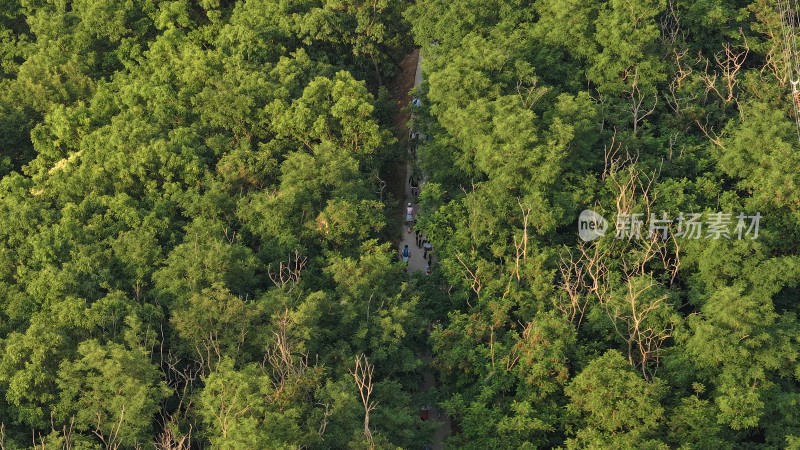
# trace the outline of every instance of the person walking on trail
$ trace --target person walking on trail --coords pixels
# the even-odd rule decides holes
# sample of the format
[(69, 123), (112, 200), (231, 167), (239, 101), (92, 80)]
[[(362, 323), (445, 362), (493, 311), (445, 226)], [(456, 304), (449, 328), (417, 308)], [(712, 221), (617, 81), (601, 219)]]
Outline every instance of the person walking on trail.
[(428, 241), (426, 241), (423, 245), (424, 252), (423, 257), (425, 259), (427, 259), (429, 251), (430, 252), (432, 252), (432, 243)]
[(408, 227), (408, 233), (412, 233), (411, 232), (415, 218), (415, 212), (414, 208), (410, 202), (407, 204), (406, 213), (406, 220)]
[(408, 264), (410, 257), (410, 251), (408, 245), (406, 244), (403, 249), (402, 252), (402, 258), (405, 263)]
[(421, 248), (421, 234), (419, 230), (416, 230), (415, 233), (416, 238), (415, 239), (416, 246), (419, 248)]
[(409, 177), (409, 184), (411, 189), (412, 197), (417, 198), (419, 194), (419, 184), (415, 177), (413, 175)]

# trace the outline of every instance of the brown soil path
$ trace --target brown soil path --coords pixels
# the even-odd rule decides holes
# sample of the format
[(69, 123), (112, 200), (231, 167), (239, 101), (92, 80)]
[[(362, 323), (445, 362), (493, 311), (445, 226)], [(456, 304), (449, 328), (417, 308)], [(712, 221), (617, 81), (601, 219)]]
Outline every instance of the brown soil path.
[[(408, 126), (412, 118), (408, 106), (412, 100), (409, 94), (412, 88), (418, 86), (423, 80), (421, 66), (421, 57), (416, 49), (402, 61), (403, 72), (398, 78), (393, 86), (392, 93), (397, 102), (397, 113), (395, 117), (395, 126), (399, 134), (398, 139), (407, 145), (410, 132)], [(414, 230), (409, 231), (405, 224), (401, 231), (402, 238), (398, 248), (398, 255), (402, 255), (402, 250), (406, 244), (410, 250), (410, 256), (408, 266), (409, 275), (426, 270), (427, 264), (423, 249), (418, 247)], [(435, 433), (430, 447), (434, 450), (440, 450), (444, 448), (444, 441), (451, 433), (450, 418), (435, 405), (430, 405), (429, 416), (429, 420), (440, 422)], [(412, 194), (410, 185), (408, 181), (412, 171), (412, 163), (407, 163), (397, 168), (397, 174), (392, 178), (397, 182), (397, 175), (402, 175), (403, 195), (398, 197), (404, 199), (401, 205), (403, 217), (409, 202), (416, 208), (416, 200)], [(422, 391), (428, 392), (437, 386), (435, 373), (432, 367), (432, 356), (428, 351), (418, 356), (424, 364)], [(399, 190), (396, 184), (393, 192), (397, 194)]]

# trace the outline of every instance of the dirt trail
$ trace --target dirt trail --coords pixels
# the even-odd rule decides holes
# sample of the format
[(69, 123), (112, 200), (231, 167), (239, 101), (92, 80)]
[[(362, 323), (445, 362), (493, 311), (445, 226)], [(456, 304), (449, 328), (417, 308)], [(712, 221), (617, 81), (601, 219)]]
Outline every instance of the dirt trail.
[[(407, 107), (412, 100), (409, 94), (411, 88), (419, 85), (423, 80), (421, 66), (421, 59), (417, 50), (405, 58), (402, 64), (404, 70), (394, 86), (393, 93), (398, 105), (398, 113), (395, 117), (395, 125), (401, 135), (397, 137), (408, 146), (410, 133), (414, 130), (408, 128), (411, 116)], [(428, 263), (423, 249), (417, 246), (415, 231), (409, 231), (404, 224), (402, 231), (402, 238), (398, 248), (398, 254), (401, 254), (403, 247), (408, 244), (410, 251), (408, 266), (409, 275), (426, 270)], [(433, 450), (439, 450), (444, 448), (444, 440), (451, 434), (450, 418), (435, 405), (427, 405), (431, 408), (428, 413), (428, 420), (439, 421), (439, 425), (430, 444)], [(412, 194), (409, 178), (412, 173), (412, 163), (407, 163), (397, 168), (398, 174), (394, 175), (395, 180), (402, 175), (403, 191), (402, 213), (405, 214), (405, 209), (410, 202), (416, 209), (416, 199)], [(432, 367), (432, 355), (428, 352), (418, 355), (424, 365), (422, 391), (427, 393), (437, 386), (435, 373)]]
[[(396, 132), (395, 137), (403, 146), (407, 145), (409, 136), (408, 125), (410, 118), (410, 113), (407, 107), (411, 101), (410, 92), (415, 84), (415, 72), (418, 60), (418, 50), (415, 50), (404, 58), (400, 63), (401, 71), (387, 86), (395, 103), (395, 112), (392, 118), (392, 123)], [(385, 181), (394, 199), (400, 202), (404, 200), (406, 196), (404, 186), (407, 182), (406, 163), (398, 162), (390, 170)], [(397, 208), (404, 207), (406, 203), (401, 203)], [(398, 209), (398, 215), (403, 212)]]

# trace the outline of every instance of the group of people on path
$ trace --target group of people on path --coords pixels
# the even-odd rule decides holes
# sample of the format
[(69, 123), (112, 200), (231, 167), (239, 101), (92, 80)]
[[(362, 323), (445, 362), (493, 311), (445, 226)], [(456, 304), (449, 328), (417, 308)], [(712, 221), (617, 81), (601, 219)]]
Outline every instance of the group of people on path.
[(432, 253), (432, 243), (427, 240), (427, 237), (418, 230), (416, 230), (415, 235), (415, 241), (418, 248), (424, 250), (423, 258), (428, 259), (428, 253)]
[[(418, 249), (423, 250), (423, 258), (426, 262), (426, 273), (430, 274), (432, 272), (433, 258), (432, 252), (433, 248), (432, 244), (420, 230), (414, 230), (415, 238), (415, 243)], [(416, 221), (416, 212), (414, 206), (409, 202), (406, 208), (406, 214), (407, 232), (410, 234), (414, 228)], [(402, 260), (408, 264), (411, 254), (408, 244), (405, 244), (401, 252)]]
[[(432, 244), (419, 230), (415, 230), (415, 241), (417, 248), (423, 250), (423, 258), (426, 263), (426, 274), (432, 273), (433, 258), (432, 253)], [(410, 130), (409, 135), (409, 154), (412, 160), (412, 165), (416, 160), (417, 156), (416, 152), (418, 144), (422, 140), (422, 136), (418, 131)], [(420, 177), (414, 171), (410, 171), (408, 182), (412, 200), (416, 200), (420, 193)], [(406, 208), (406, 212), (405, 221), (407, 225), (407, 233), (410, 234), (415, 227), (416, 221), (416, 211), (412, 203), (408, 202)], [(411, 255), (411, 251), (408, 244), (405, 244), (401, 252), (401, 259), (408, 265)], [(421, 104), (419, 98), (415, 97), (411, 104), (418, 108)]]

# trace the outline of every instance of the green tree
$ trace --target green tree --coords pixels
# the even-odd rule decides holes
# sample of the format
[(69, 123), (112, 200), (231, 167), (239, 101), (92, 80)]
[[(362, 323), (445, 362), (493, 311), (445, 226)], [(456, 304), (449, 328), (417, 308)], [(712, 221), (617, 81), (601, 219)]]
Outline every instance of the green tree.
[(162, 400), (168, 395), (169, 391), (160, 379), (158, 368), (150, 362), (147, 352), (137, 349), (129, 350), (118, 344), (110, 343), (104, 345), (95, 340), (81, 342), (78, 347), (78, 356), (75, 360), (62, 362), (58, 374), (59, 400), (55, 409), (56, 417), (68, 424), (73, 418), (76, 430), (92, 432), (106, 446), (131, 446), (142, 445), (151, 440), (153, 420)]
[(634, 372), (620, 353), (612, 350), (595, 359), (584, 368), (565, 389), (565, 393), (571, 401), (567, 409), (576, 417), (576, 427), (573, 438), (567, 441), (569, 448), (597, 447), (612, 448), (668, 448), (666, 444), (657, 439), (663, 426), (664, 416), (664, 409), (659, 403), (664, 393), (664, 383), (659, 380), (647, 382)]

